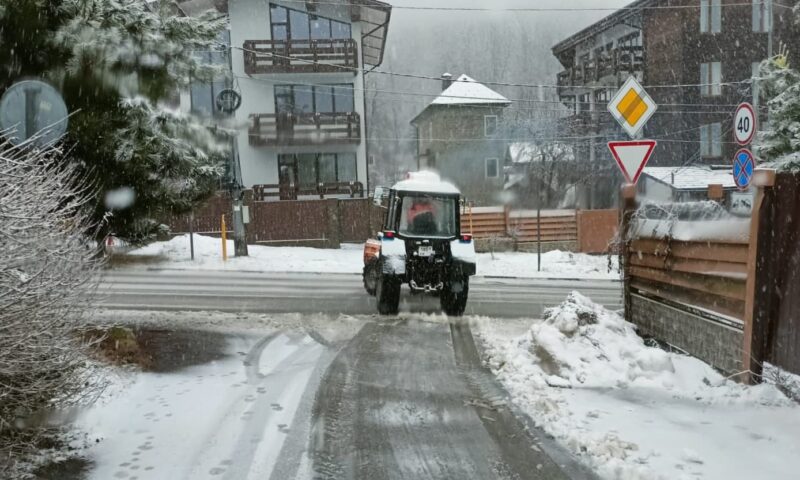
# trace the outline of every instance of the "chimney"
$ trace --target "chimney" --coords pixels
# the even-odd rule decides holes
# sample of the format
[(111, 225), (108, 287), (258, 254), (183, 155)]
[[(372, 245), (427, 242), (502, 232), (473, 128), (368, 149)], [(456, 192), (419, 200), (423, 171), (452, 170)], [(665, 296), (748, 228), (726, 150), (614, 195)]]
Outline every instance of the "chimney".
[(442, 85), (442, 91), (446, 90), (448, 88), (452, 85), (452, 75), (449, 73), (444, 73), (441, 75)]

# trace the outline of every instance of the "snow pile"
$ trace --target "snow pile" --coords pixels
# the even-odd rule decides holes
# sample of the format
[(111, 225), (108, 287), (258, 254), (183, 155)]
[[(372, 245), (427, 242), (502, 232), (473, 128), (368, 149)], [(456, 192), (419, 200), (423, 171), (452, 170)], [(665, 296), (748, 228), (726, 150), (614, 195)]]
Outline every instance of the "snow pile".
[(533, 325), (528, 336), (519, 340), (518, 347), (528, 353), (536, 370), (530, 379), (537, 386), (569, 387), (573, 386), (598, 387), (623, 387), (635, 382), (650, 382), (674, 375), (676, 369), (665, 351), (645, 347), (632, 328), (617, 315), (592, 302), (574, 291), (561, 306), (545, 310), (544, 321)]
[[(776, 457), (793, 456), (800, 452), (800, 439), (789, 430), (800, 427), (800, 409), (773, 385), (743, 386), (726, 379), (708, 365), (694, 358), (647, 346), (624, 319), (574, 291), (560, 306), (546, 310), (543, 320), (530, 325), (521, 335), (493, 325), (491, 318), (477, 324), (488, 364), (511, 395), (514, 402), (528, 414), (537, 425), (591, 465), (604, 478), (624, 479), (695, 478), (751, 478), (769, 468), (770, 474), (760, 478), (783, 478), (782, 473), (800, 467), (800, 459), (790, 465), (768, 460)], [(731, 458), (730, 451), (754, 451), (740, 460)]]
[(712, 403), (739, 402), (755, 402), (763, 404), (785, 404), (787, 400), (777, 389), (767, 385), (744, 387), (727, 380), (705, 363), (691, 357), (670, 353), (658, 348), (646, 346), (642, 338), (637, 335), (633, 326), (616, 313), (606, 309), (577, 292), (572, 292), (560, 306), (547, 309), (544, 314), (544, 320), (533, 324), (527, 333), (493, 354), (493, 368), (510, 371), (526, 383), (536, 387), (593, 388), (618, 388), (641, 387), (662, 389), (676, 396), (703, 400)]

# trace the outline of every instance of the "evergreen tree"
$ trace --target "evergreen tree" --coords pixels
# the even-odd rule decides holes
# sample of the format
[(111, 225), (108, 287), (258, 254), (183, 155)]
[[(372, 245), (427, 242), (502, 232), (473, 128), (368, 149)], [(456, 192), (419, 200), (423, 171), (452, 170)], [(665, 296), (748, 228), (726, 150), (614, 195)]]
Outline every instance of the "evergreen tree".
[[(768, 111), (768, 122), (762, 128), (755, 146), (755, 152), (762, 160), (779, 169), (800, 172), (800, 73), (789, 64), (787, 52), (783, 51), (780, 55), (763, 62), (760, 68), (760, 76), (759, 87), (763, 98), (767, 99)], [(800, 27), (800, 3), (794, 7), (795, 23)]]
[(800, 74), (797, 70), (790, 68), (785, 56), (779, 56), (763, 63), (760, 70), (761, 79), (759, 84), (764, 97), (768, 100), (768, 110), (769, 114), (768, 123), (762, 127), (755, 149), (757, 155), (764, 161), (780, 169), (800, 171)]
[[(196, 18), (176, 16), (171, 2), (164, 0), (148, 3), (143, 0), (0, 0), (0, 42), (4, 47), (0, 53), (0, 89), (26, 77), (37, 77), (53, 83), (62, 93), (71, 114), (66, 142), (70, 149), (70, 157), (79, 162), (85, 175), (93, 180), (100, 196), (94, 216), (96, 220), (107, 218), (101, 235), (111, 232), (134, 242), (146, 240), (159, 230), (159, 219), (170, 213), (184, 212), (213, 193), (224, 170), (226, 145), (196, 118), (178, 112), (175, 108), (178, 92), (192, 81), (209, 80), (223, 72), (217, 67), (204, 64), (196, 52), (220, 49), (219, 36), (227, 21), (214, 11)], [(127, 202), (103, 202), (119, 191), (130, 192)]]

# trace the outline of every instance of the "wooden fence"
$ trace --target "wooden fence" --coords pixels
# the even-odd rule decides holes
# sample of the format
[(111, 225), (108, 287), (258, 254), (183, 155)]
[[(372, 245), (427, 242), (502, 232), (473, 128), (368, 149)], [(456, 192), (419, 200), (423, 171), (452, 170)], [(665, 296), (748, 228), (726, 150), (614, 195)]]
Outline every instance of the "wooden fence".
[(501, 207), (479, 207), (473, 208), (465, 207), (462, 212), (461, 221), (462, 231), (472, 233), (477, 240), (500, 238), (508, 238), (520, 243), (530, 243), (540, 241), (546, 243), (575, 243), (574, 250), (586, 253), (606, 253), (618, 229), (618, 210), (608, 210), (577, 211), (573, 210), (543, 210), (537, 215), (537, 210), (526, 210), (514, 211)]
[[(375, 205), (368, 198), (327, 198), (323, 200), (302, 200), (262, 201), (257, 199), (249, 189), (245, 193), (244, 204), (248, 209), (250, 222), (247, 226), (247, 243), (267, 245), (299, 245), (329, 248), (338, 248), (341, 243), (360, 243), (376, 233), (382, 226), (384, 209)], [(162, 220), (171, 227), (172, 234), (183, 234), (192, 231), (199, 234), (216, 235), (221, 234), (221, 216), (226, 215), (228, 233), (232, 233), (232, 203), (229, 195), (222, 193), (211, 199), (202, 207), (187, 215), (172, 215)]]
[(476, 239), (483, 239), (495, 237), (508, 237), (513, 238), (520, 242), (534, 242), (539, 241), (539, 234), (542, 242), (548, 242), (577, 241), (577, 229), (576, 212), (572, 210), (545, 210), (537, 217), (536, 210), (511, 211), (502, 207), (478, 207), (471, 209), (467, 208), (462, 214), (462, 231), (471, 232)]
[(624, 190), (623, 230), (626, 241), (623, 252), (626, 316), (644, 336), (651, 336), (698, 357), (724, 372), (746, 382), (758, 381), (765, 361), (795, 373), (800, 372), (800, 278), (800, 175), (787, 173), (777, 175), (774, 170), (757, 170), (754, 180), (755, 198), (751, 217), (738, 222), (707, 220), (690, 222), (677, 232), (666, 233), (649, 225), (642, 229), (641, 220), (634, 218), (635, 190)]
[(734, 243), (714, 241), (675, 241), (638, 237), (630, 242), (628, 262), (631, 286), (636, 292), (659, 296), (665, 296), (697, 310), (712, 312), (729, 317), (743, 324), (746, 298), (746, 280), (749, 246), (748, 242)]

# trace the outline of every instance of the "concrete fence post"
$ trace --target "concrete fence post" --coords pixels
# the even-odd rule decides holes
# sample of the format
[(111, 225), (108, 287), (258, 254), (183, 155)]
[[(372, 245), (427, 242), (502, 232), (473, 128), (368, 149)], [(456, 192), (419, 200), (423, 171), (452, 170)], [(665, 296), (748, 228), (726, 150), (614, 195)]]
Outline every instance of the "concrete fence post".
[(325, 202), (326, 206), (328, 223), (327, 228), (326, 246), (329, 248), (338, 249), (341, 245), (341, 231), (339, 205), (339, 199), (328, 199), (319, 201)]
[(504, 214), (504, 228), (506, 236), (512, 236), (512, 232), (510, 223), (510, 219), (511, 205), (504, 205), (503, 216)]
[(724, 200), (724, 189), (722, 184), (712, 184), (708, 186), (708, 199), (715, 201), (722, 204)]

